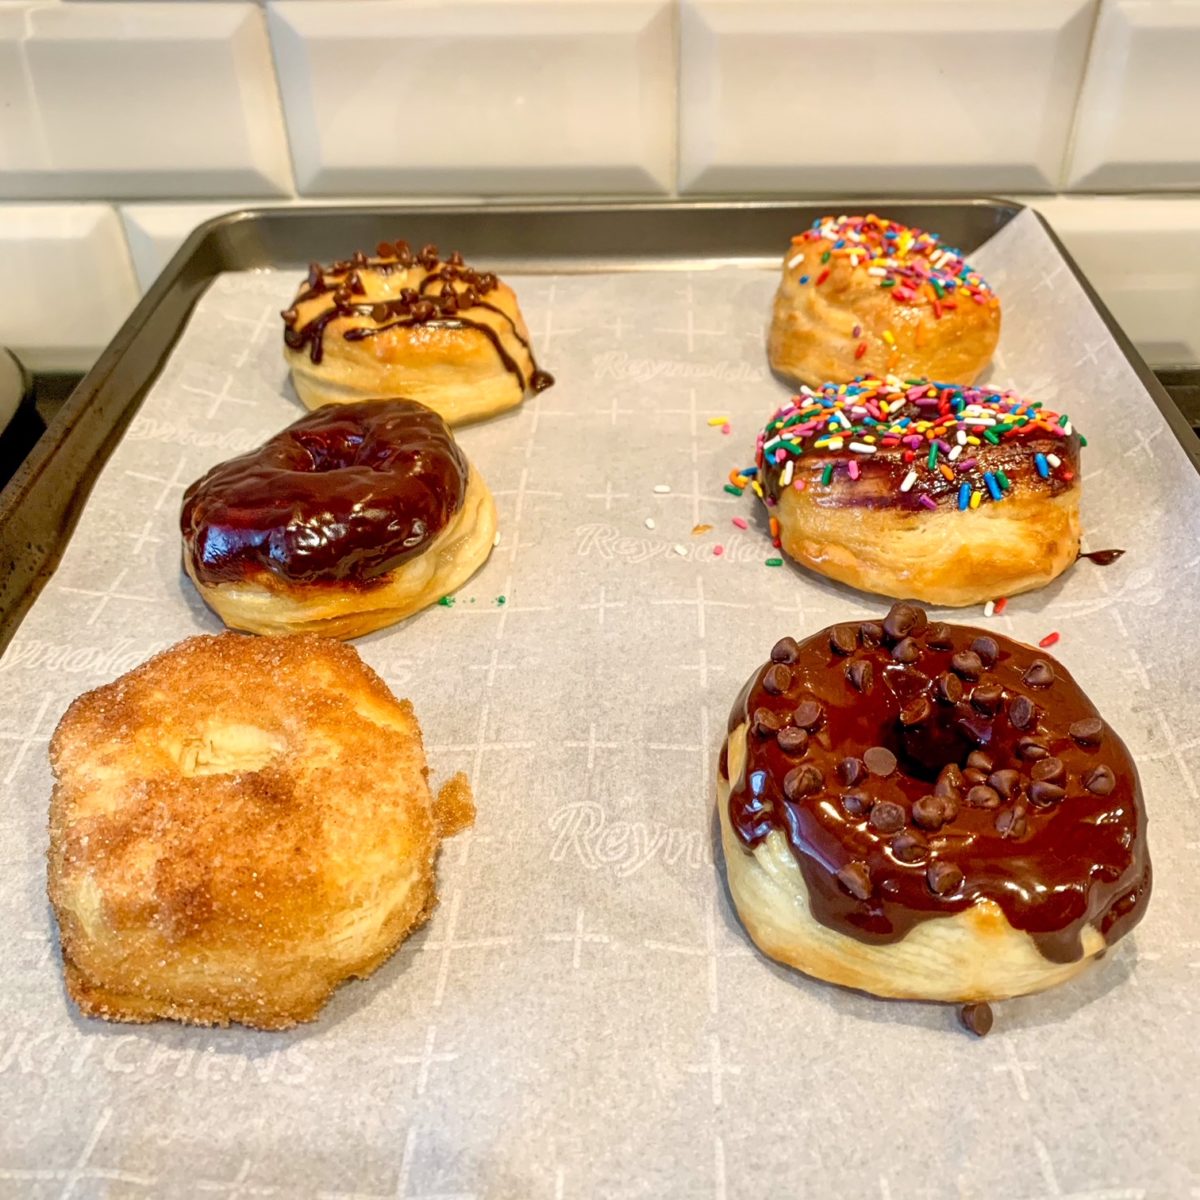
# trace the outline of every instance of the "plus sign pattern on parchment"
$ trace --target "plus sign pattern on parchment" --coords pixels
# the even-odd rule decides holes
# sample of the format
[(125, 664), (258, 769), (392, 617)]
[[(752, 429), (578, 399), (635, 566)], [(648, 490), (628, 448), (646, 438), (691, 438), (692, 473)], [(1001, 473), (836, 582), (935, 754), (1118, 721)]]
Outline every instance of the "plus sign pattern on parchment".
[(1142, 769), (1157, 884), (1146, 921), (1094, 973), (1053, 993), (999, 1005), (996, 1031), (980, 1042), (957, 1031), (949, 1008), (885, 1002), (823, 986), (763, 960), (732, 915), (713, 841), (714, 762), (735, 693), (778, 637), (884, 611), (888, 604), (785, 567), (771, 569), (763, 515), (722, 489), (730, 467), (749, 461), (756, 429), (785, 393), (764, 367), (763, 338), (775, 272), (741, 269), (513, 278), (554, 389), (458, 436), (496, 494), (502, 538), (489, 563), (454, 600), (357, 643), (363, 655), (419, 713), (435, 782), (465, 770), (477, 793), (478, 823), (443, 848), (437, 912), (372, 979), (342, 988), (316, 1023), (281, 1034), (83, 1021), (67, 1004), (45, 891), (46, 742), (69, 700), (186, 635), (220, 628), (179, 570), (178, 511), (182, 489), (212, 464), (252, 446), (300, 414), (281, 359), (277, 320), (296, 280), (273, 272), (222, 277), (208, 292), (98, 483), (63, 561), (0, 662), (0, 952), (0, 1197), (34, 1197), (659, 1198), (853, 1197), (886, 1200), (1154, 1200), (1198, 1194), (1200, 929), (1193, 900), (1200, 859), (1194, 596), (1200, 580), (1200, 481), (1053, 250), (1031, 221), (1018, 221), (976, 256), (1005, 301), (1003, 344), (990, 378), (1069, 410), (1084, 433), (1086, 546), (1129, 551), (1107, 570), (1083, 562), (1047, 590), (1013, 600), (994, 628), (1030, 642), (1060, 630), (1059, 655), (1126, 739)]

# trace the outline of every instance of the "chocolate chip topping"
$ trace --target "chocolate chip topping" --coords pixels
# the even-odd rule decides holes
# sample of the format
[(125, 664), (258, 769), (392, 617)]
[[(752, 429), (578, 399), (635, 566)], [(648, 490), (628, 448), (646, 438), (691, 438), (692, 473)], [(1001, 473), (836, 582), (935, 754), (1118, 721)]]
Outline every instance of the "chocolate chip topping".
[(868, 899), (872, 893), (872, 887), (870, 873), (867, 864), (861, 861), (853, 861), (848, 863), (837, 872), (837, 879), (850, 895), (860, 901)]
[(779, 717), (770, 710), (760, 706), (753, 715), (751, 722), (752, 731), (758, 736), (763, 737), (774, 736), (780, 729), (781, 721)]
[(782, 664), (774, 664), (768, 668), (763, 677), (763, 687), (770, 695), (777, 696), (786, 693), (791, 685), (792, 676), (790, 670)]
[(1055, 678), (1053, 669), (1045, 660), (1037, 659), (1028, 667), (1023, 676), (1025, 683), (1031, 687), (1038, 688), (1043, 688), (1051, 686)]
[(1103, 735), (1103, 722), (1098, 718), (1091, 717), (1082, 719), (1071, 724), (1068, 731), (1071, 737), (1081, 745), (1090, 746), (1100, 745)]
[(773, 663), (792, 664), (797, 661), (799, 654), (799, 646), (794, 638), (785, 636), (778, 641), (772, 649), (770, 657)]
[[(1048, 960), (1070, 962), (1082, 954), (1081, 931), (1090, 923), (1111, 943), (1141, 918), (1149, 880), (1137, 778), (1119, 737), (1100, 723), (1101, 741), (1094, 741), (1096, 713), (1063, 668), (1041, 652), (989, 631), (924, 623), (899, 604), (881, 624), (843, 624), (813, 635), (757, 674), (732, 714), (730, 729), (746, 726), (746, 766), (732, 783), (728, 815), (739, 841), (753, 847), (773, 829), (785, 837), (807, 882), (809, 909), (818, 922), (868, 943), (895, 941), (924, 919), (961, 911), (985, 899), (998, 905), (1013, 927), (1029, 933)], [(764, 680), (770, 665), (789, 668), (788, 692), (772, 696)], [(866, 873), (852, 872), (863, 900), (838, 875), (854, 862)], [(1048, 666), (1052, 683), (1038, 687), (1043, 674), (1036, 661)]]
[(961, 1008), (959, 1014), (961, 1022), (966, 1029), (977, 1037), (985, 1037), (993, 1027), (993, 1011), (986, 1002), (964, 1004)]

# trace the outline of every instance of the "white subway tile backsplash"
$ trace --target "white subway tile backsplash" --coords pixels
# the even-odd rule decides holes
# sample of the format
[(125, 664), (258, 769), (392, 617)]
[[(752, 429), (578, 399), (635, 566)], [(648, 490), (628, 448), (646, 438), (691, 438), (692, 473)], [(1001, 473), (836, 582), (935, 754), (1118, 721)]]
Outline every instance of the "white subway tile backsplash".
[(15, 108), (0, 108), (0, 196), (8, 198), (52, 197), (160, 197), (238, 194), (265, 196), (287, 194), (291, 189), (290, 163), (263, 14), (255, 4), (254, 3), (40, 3), (21, 8), (21, 20), (0, 20), (0, 69), (0, 93), (17, 92)]
[(1145, 190), (1157, 188), (1200, 188), (1200, 0), (1104, 0), (1079, 105), (1069, 180), (1071, 190)]
[(267, 6), (299, 191), (310, 195), (452, 192), (536, 194), (662, 193), (670, 188), (673, 173), (675, 76), (674, 15), (670, 0), (380, 0), (281, 0)]
[(0, 343), (13, 349), (27, 366), (35, 370), (63, 370), (86, 369), (132, 310), (139, 294), (117, 213), (109, 206), (97, 204), (0, 205), (0, 277), (21, 283), (0, 292)]
[(1183, 198), (1063, 197), (1026, 199), (1045, 216), (1120, 324), (1152, 366), (1200, 364), (1200, 198)]
[(985, 193), (1002, 189), (1053, 190), (1058, 185), (1097, 0), (681, 0), (679, 189), (697, 193), (861, 191)]

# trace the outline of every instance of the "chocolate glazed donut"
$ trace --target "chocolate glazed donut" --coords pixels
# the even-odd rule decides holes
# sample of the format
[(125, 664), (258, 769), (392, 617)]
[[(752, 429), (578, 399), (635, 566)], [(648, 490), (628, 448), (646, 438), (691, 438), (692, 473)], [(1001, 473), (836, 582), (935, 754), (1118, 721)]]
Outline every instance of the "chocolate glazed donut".
[(231, 626), (258, 632), (318, 631), (348, 637), (405, 617), (459, 585), (488, 557), (495, 531), (495, 509), (490, 495), (439, 415), (409, 399), (331, 405), (303, 417), (252, 452), (218, 465), (185, 492), (181, 520), (186, 570), (205, 598)]
[[(766, 952), (820, 977), (888, 996), (980, 1002), (1035, 991), (1064, 980), (1133, 928), (1144, 914), (1152, 882), (1138, 774), (1125, 747), (1063, 667), (1044, 653), (982, 630), (929, 622), (922, 608), (898, 603), (883, 621), (833, 626), (801, 643), (785, 637), (747, 683), (733, 708), (720, 762), (719, 799), (732, 892), (747, 928)], [(795, 908), (780, 907), (758, 870), (801, 893)]]

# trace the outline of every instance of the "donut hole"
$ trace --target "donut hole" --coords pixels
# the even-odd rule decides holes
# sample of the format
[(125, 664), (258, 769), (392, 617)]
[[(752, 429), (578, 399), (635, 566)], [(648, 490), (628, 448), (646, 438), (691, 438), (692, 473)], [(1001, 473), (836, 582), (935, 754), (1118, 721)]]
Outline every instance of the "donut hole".
[(208, 775), (253, 773), (261, 770), (285, 750), (286, 744), (283, 739), (254, 725), (212, 721), (196, 735), (171, 748), (180, 773), (185, 778)]
[[(961, 705), (949, 706), (937, 702), (934, 681), (926, 674), (910, 666), (890, 666), (882, 672), (885, 685), (895, 698), (897, 708), (888, 726), (881, 730), (879, 744), (896, 754), (901, 772), (930, 785), (936, 781), (941, 770), (948, 762), (961, 763), (977, 744), (962, 727)], [(918, 713), (919, 718), (906, 725), (900, 715), (905, 711)], [(928, 704), (918, 705), (921, 699), (927, 700)]]

